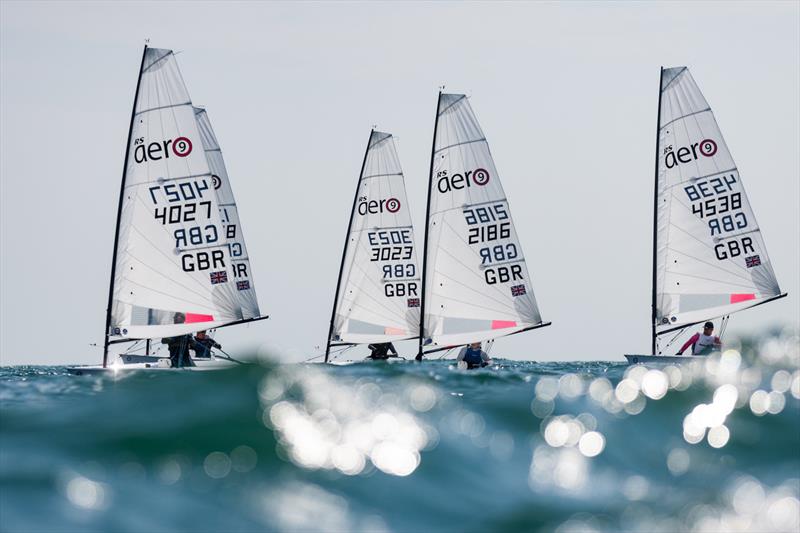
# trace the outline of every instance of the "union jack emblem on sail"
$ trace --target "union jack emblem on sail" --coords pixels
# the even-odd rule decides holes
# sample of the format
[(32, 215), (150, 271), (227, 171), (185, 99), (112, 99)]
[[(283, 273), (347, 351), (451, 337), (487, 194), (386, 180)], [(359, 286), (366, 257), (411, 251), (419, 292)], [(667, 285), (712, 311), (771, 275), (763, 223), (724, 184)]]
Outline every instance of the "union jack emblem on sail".
[(210, 278), (211, 284), (217, 284), (226, 283), (228, 280), (226, 271), (219, 271), (215, 272), (210, 272)]
[(407, 301), (407, 305), (409, 308), (414, 307), (420, 307), (420, 299), (418, 298), (409, 298)]
[(239, 291), (246, 290), (250, 289), (250, 285), (249, 280), (244, 280), (246, 281), (237, 281), (237, 288)]
[(759, 255), (756, 255), (752, 256), (746, 257), (746, 264), (747, 268), (749, 268), (761, 265), (760, 257)]
[(511, 287), (511, 292), (512, 296), (516, 297), (519, 296), (526, 294), (526, 289), (524, 285), (517, 285)]

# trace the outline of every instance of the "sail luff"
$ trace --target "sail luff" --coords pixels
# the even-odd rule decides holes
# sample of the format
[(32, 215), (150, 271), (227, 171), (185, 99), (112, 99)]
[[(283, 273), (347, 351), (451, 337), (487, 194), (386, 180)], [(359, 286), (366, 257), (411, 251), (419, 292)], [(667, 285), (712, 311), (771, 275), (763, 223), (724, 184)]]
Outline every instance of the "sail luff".
[(423, 249), (423, 257), (421, 286), (419, 336), (418, 353), (414, 359), (420, 362), (423, 358), (423, 348), (425, 336), (425, 323), (427, 304), (426, 292), (427, 286), (428, 250), (431, 200), (433, 181), (434, 160), (436, 149), (437, 132), (439, 123), (442, 92), (440, 89), (437, 99), (437, 105), (432, 142), (427, 195)]
[(121, 217), (122, 213), (128, 168), (128, 162), (130, 151), (130, 147), (143, 70), (148, 47), (146, 43), (143, 48), (142, 56), (132, 108), (128, 134), (126, 144), (124, 163), (121, 181), (116, 220), (114, 242), (113, 247), (107, 308), (104, 338), (103, 367), (107, 366), (114, 291), (114, 285), (115, 281)]
[(328, 335), (326, 341), (326, 348), (324, 362), (328, 362), (330, 351), (336, 313), (338, 304), (342, 278), (351, 233), (357, 204), (367, 158), (371, 145), (374, 132), (374, 127), (370, 132), (362, 163), (358, 181), (355, 190), (351, 212), (341, 258), (340, 266), (332, 309)]
[(660, 135), (661, 131), (661, 104), (664, 69), (662, 65), (660, 69), (658, 99), (658, 113), (656, 127), (655, 160), (654, 180), (653, 219), (652, 254), (652, 283), (651, 316), (651, 353), (655, 355), (657, 338), (656, 325), (657, 301), (656, 303), (657, 293), (656, 285), (657, 281), (657, 248), (658, 226), (659, 172)]

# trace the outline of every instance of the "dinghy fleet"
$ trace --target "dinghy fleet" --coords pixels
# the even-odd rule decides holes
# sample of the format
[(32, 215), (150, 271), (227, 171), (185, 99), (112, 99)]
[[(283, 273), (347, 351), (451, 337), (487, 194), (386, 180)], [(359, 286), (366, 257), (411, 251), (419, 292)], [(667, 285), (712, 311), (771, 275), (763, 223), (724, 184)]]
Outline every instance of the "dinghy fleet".
[[(533, 291), (533, 284), (511, 208), (482, 129), (466, 95), (439, 92), (435, 114), (423, 238), (420, 247), (412, 223), (402, 167), (393, 135), (373, 129), (369, 134), (345, 236), (323, 361), (330, 362), (334, 348), (408, 340), (417, 342), (417, 362), (436, 352), (546, 327)], [(102, 365), (70, 368), (76, 374), (116, 370), (169, 370), (171, 360), (151, 353), (151, 340), (178, 337), (267, 319), (261, 312), (233, 189), (207, 111), (193, 105), (172, 51), (145, 46), (135, 95), (119, 198), (109, 289)], [(669, 362), (692, 359), (667, 354), (671, 344), (690, 326), (717, 318), (727, 319), (733, 313), (786, 296), (780, 289), (739, 174), (709, 106), (686, 66), (660, 70), (653, 213), (651, 353), (625, 356), (630, 363)], [(236, 363), (219, 353), (209, 358), (194, 358), (193, 370), (213, 369)], [(145, 340), (143, 355), (130, 348), (122, 354), (109, 356), (112, 344), (138, 346)]]

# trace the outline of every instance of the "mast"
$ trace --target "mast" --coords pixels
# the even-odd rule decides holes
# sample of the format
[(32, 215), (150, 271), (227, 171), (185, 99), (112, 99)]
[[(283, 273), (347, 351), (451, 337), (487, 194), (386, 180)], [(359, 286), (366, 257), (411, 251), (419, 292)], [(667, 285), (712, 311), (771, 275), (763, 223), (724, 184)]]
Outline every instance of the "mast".
[(429, 220), (431, 204), (431, 193), (433, 177), (432, 175), (434, 166), (435, 146), (437, 132), (442, 91), (440, 90), (438, 95), (433, 137), (432, 143), (429, 176), (429, 183), (427, 199), (423, 248), (423, 254), (421, 299), (420, 312), (419, 338), (418, 353), (415, 358), (416, 361), (422, 361), (423, 355), (424, 329), (425, 311), (426, 280), (427, 276), (427, 253), (429, 229)]
[(659, 156), (660, 127), (661, 105), (663, 70), (663, 66), (660, 68), (658, 102), (658, 115), (656, 129), (655, 168), (654, 189), (653, 212), (653, 234), (652, 243), (653, 247), (652, 256), (652, 290), (651, 313), (651, 325), (652, 329), (651, 344), (651, 353), (656, 356), (656, 294), (657, 272), (657, 233), (658, 211), (658, 178)]
[(341, 279), (344, 266), (356, 207), (360, 190), (361, 180), (362, 180), (367, 157), (371, 146), (372, 137), (375, 130), (373, 128), (370, 132), (368, 143), (365, 152), (354, 197), (352, 208), (344, 245), (342, 255), (331, 316), (329, 331), (326, 342), (326, 348), (324, 362), (328, 362), (331, 345), (331, 337), (333, 333), (335, 315), (341, 284)]
[(148, 47), (146, 43), (143, 49), (142, 57), (133, 104), (127, 140), (123, 171), (122, 175), (116, 222), (109, 288), (104, 340), (103, 365), (104, 369), (107, 365), (111, 319), (113, 300), (113, 293), (117, 259), (117, 252), (119, 237), (121, 214), (125, 192), (126, 176), (130, 151), (130, 144), (135, 116), (135, 112), (137, 104), (144, 63)]

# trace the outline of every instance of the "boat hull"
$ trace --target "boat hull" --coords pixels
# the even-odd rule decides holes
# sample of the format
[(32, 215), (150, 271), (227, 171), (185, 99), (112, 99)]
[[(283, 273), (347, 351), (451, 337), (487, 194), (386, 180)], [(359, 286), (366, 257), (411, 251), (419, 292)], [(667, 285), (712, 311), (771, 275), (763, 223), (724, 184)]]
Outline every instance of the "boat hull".
[(104, 367), (100, 365), (76, 366), (67, 368), (68, 373), (74, 375), (85, 375), (108, 374), (117, 375), (135, 372), (166, 371), (204, 371), (226, 369), (237, 365), (237, 363), (223, 359), (211, 358), (192, 359), (196, 366), (190, 367), (173, 368), (169, 367), (169, 358), (159, 358), (151, 356), (137, 356), (129, 362), (122, 364), (115, 364)]
[(643, 364), (648, 363), (665, 364), (688, 363), (695, 361), (703, 360), (706, 356), (702, 355), (692, 356), (660, 355), (630, 354), (624, 354), (629, 364)]

